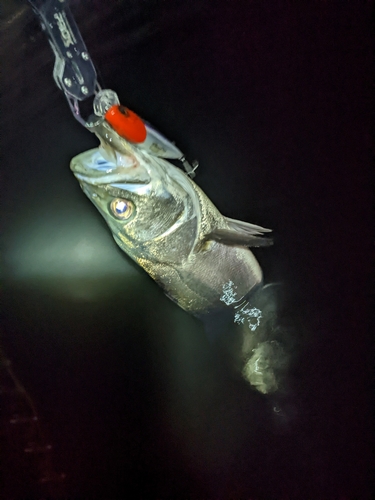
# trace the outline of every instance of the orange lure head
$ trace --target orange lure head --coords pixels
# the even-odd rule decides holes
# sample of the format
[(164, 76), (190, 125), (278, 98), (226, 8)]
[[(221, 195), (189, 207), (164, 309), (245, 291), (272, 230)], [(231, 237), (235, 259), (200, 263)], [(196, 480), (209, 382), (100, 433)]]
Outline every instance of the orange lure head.
[(104, 116), (106, 120), (111, 126), (120, 136), (133, 143), (141, 143), (145, 141), (147, 134), (146, 126), (145, 125), (139, 116), (124, 106), (120, 105), (112, 105)]

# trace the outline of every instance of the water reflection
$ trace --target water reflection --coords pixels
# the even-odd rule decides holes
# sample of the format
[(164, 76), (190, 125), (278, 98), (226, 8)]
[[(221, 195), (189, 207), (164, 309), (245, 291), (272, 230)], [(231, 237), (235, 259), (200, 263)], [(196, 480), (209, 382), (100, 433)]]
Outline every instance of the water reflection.
[[(117, 274), (123, 276), (134, 275), (134, 267), (112, 250), (112, 239), (108, 237), (100, 222), (93, 218), (89, 223), (81, 221), (79, 214), (66, 207), (65, 201), (61, 198), (53, 201), (53, 213), (45, 200), (39, 209), (23, 215), (22, 219), (14, 221), (7, 240), (7, 264), (6, 273), (16, 279), (42, 279), (59, 280), (63, 278), (67, 283), (69, 277), (79, 278), (100, 277)], [(102, 238), (98, 238), (98, 233), (104, 233)]]

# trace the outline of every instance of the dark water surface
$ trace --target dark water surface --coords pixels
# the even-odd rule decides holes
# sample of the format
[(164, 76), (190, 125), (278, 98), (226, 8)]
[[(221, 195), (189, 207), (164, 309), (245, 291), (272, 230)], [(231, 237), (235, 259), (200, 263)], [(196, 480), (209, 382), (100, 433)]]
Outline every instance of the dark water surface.
[[(172, 304), (146, 274), (126, 259), (116, 247), (103, 220), (84, 196), (69, 169), (69, 160), (76, 154), (96, 146), (97, 141), (73, 119), (64, 98), (52, 80), (53, 54), (27, 6), (10, 1), (2, 29), (3, 147), (2, 164), (4, 285), (2, 344), (18, 376), (35, 402), (46, 435), (52, 444), (54, 469), (65, 473), (65, 498), (100, 499), (364, 499), (371, 499), (370, 392), (371, 387), (370, 288), (372, 284), (370, 148), (371, 48), (370, 2), (302, 2), (202, 1), (72, 1), (71, 5), (104, 85), (117, 91), (122, 102), (146, 118), (180, 146), (191, 159), (200, 158), (196, 181), (225, 215), (274, 228), (275, 246), (255, 251), (268, 282), (284, 282), (299, 345), (291, 369), (289, 387), (281, 419), (273, 410), (274, 401), (255, 392), (234, 374), (205, 335), (202, 324)], [(5, 498), (40, 498), (36, 482), (10, 461)]]

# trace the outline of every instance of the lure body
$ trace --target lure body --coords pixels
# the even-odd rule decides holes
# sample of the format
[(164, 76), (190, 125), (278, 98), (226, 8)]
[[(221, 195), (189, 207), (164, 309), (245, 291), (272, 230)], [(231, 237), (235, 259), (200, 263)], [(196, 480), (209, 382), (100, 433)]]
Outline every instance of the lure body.
[(232, 283), (232, 296), (239, 300), (262, 281), (262, 273), (259, 265), (253, 254), (246, 246), (253, 245), (257, 246), (270, 244), (270, 240), (260, 237), (267, 229), (224, 217), (204, 193), (184, 172), (165, 160), (154, 156), (130, 143), (116, 133), (106, 122), (93, 130), (101, 140), (101, 146), (72, 158), (71, 168), (85, 193), (103, 216), (112, 232), (114, 239), (121, 249), (142, 267), (163, 289), (168, 297), (185, 310), (195, 315), (200, 315), (226, 305), (223, 295), (226, 284)]

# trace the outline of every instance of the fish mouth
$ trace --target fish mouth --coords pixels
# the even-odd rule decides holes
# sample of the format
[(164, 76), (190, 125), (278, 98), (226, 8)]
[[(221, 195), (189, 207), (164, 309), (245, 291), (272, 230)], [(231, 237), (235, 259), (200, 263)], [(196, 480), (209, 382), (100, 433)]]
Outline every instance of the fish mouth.
[[(116, 162), (110, 160), (107, 155), (103, 156), (102, 148), (96, 148), (82, 153), (71, 160), (70, 168), (77, 179), (81, 182), (95, 186), (105, 185), (117, 183), (140, 182), (135, 180), (136, 175), (135, 170), (137, 163), (136, 159), (132, 156), (127, 156), (121, 155)], [(150, 181), (149, 177), (148, 179), (142, 179), (142, 184)]]
[(70, 168), (75, 176), (79, 179), (85, 180), (87, 182), (93, 183), (97, 184), (96, 179), (100, 179), (101, 183), (103, 178), (110, 176), (117, 170), (116, 164), (107, 160), (102, 156), (97, 148), (83, 153), (82, 153), (71, 160)]

